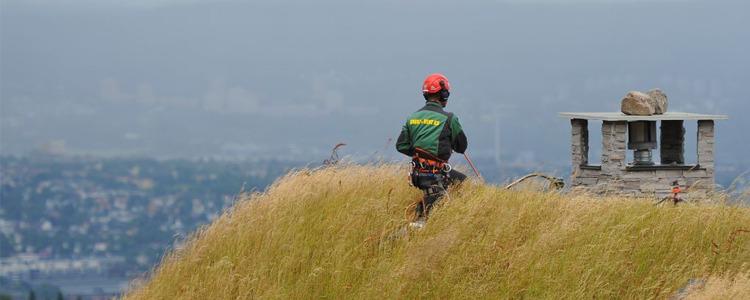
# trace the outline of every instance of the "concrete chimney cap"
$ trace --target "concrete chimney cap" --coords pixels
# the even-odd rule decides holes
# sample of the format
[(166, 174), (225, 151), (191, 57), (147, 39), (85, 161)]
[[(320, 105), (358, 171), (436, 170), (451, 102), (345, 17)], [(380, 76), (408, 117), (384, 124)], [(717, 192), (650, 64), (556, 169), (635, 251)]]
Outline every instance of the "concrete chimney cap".
[(631, 115), (627, 115), (620, 112), (560, 112), (559, 115), (564, 118), (573, 119), (598, 120), (607, 121), (650, 121), (673, 120), (727, 120), (729, 115), (704, 114), (680, 112), (668, 112), (661, 114), (645, 116)]

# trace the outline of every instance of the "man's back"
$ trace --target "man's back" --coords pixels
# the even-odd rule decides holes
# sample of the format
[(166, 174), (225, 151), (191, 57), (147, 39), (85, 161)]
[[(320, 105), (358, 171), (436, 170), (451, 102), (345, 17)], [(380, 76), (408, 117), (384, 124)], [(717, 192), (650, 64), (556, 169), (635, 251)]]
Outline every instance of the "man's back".
[(467, 145), (467, 141), (460, 124), (457, 118), (451, 113), (445, 112), (440, 104), (435, 102), (428, 102), (424, 107), (410, 115), (403, 127), (397, 142), (397, 150), (402, 153), (410, 156), (414, 155), (415, 148), (419, 148), (447, 162), (451, 154), (451, 149), (462, 154), (466, 149)]

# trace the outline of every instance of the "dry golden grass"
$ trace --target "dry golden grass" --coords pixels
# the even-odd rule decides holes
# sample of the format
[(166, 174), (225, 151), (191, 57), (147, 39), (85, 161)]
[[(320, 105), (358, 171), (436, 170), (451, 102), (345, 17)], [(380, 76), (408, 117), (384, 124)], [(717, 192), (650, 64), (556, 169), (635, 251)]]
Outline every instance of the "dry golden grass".
[(168, 255), (144, 283), (126, 295), (126, 299), (364, 298), (648, 298), (669, 298), (693, 278), (710, 278), (705, 291), (714, 286), (750, 290), (748, 279), (723, 281), (750, 272), (750, 232), (750, 208), (720, 205), (690, 205), (654, 207), (651, 200), (609, 198), (604, 200), (581, 195), (511, 191), (476, 183), (468, 183), (453, 192), (433, 214), (424, 231), (405, 231), (405, 208), (421, 194), (406, 183), (406, 169), (393, 166), (361, 166), (349, 165), (313, 171), (305, 170), (287, 175), (263, 193), (248, 196), (210, 225), (197, 231), (184, 246)]
[(711, 277), (705, 284), (705, 286), (695, 290), (694, 292), (689, 294), (685, 299), (693, 300), (706, 299), (750, 299), (750, 274), (743, 274), (733, 277)]

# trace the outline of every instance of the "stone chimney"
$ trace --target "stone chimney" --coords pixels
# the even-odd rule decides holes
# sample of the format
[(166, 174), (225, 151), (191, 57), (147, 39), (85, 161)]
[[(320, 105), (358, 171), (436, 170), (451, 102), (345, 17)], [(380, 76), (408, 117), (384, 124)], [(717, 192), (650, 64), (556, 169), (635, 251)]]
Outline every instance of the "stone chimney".
[[(714, 115), (672, 112), (645, 116), (627, 115), (619, 112), (583, 113), (561, 113), (561, 116), (571, 119), (571, 158), (572, 162), (571, 185), (600, 194), (612, 194), (636, 196), (650, 196), (663, 197), (670, 194), (672, 183), (677, 181), (682, 188), (690, 194), (704, 193), (713, 190), (715, 182), (714, 157), (714, 121), (727, 119), (727, 115)], [(593, 165), (589, 163), (589, 120), (601, 120), (602, 148), (601, 165)], [(684, 125), (684, 121), (697, 121), (697, 162), (686, 162), (684, 144), (686, 131)], [(651, 159), (651, 149), (658, 149), (661, 160), (657, 162)], [(634, 151), (633, 159), (628, 161), (628, 151)], [(659, 132), (657, 141), (656, 127)], [(628, 131), (638, 130), (638, 133)]]

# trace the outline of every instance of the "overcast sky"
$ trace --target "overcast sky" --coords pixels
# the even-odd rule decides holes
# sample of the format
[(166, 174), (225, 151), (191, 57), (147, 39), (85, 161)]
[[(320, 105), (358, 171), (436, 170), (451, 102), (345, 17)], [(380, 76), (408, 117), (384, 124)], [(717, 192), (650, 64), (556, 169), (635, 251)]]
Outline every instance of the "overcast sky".
[[(470, 141), (470, 154), (493, 158), (498, 148), (504, 159), (566, 164), (569, 159), (569, 122), (556, 116), (559, 111), (618, 111), (620, 99), (630, 90), (663, 89), (670, 98), (670, 111), (730, 114), (731, 120), (717, 124), (719, 163), (748, 160), (748, 86), (750, 82), (750, 5), (745, 1), (373, 1), (131, 1), (2, 1), (0, 8), (0, 152), (23, 154), (50, 142), (63, 143), (73, 153), (183, 157), (219, 155), (241, 157), (285, 155), (316, 158), (338, 141), (348, 142), (348, 154), (365, 155), (384, 147), (390, 138), (395, 138), (405, 117), (423, 104), (419, 89), (423, 77), (432, 71), (447, 74), (454, 88), (448, 108), (460, 117)], [(694, 138), (688, 125), (688, 142)]]

